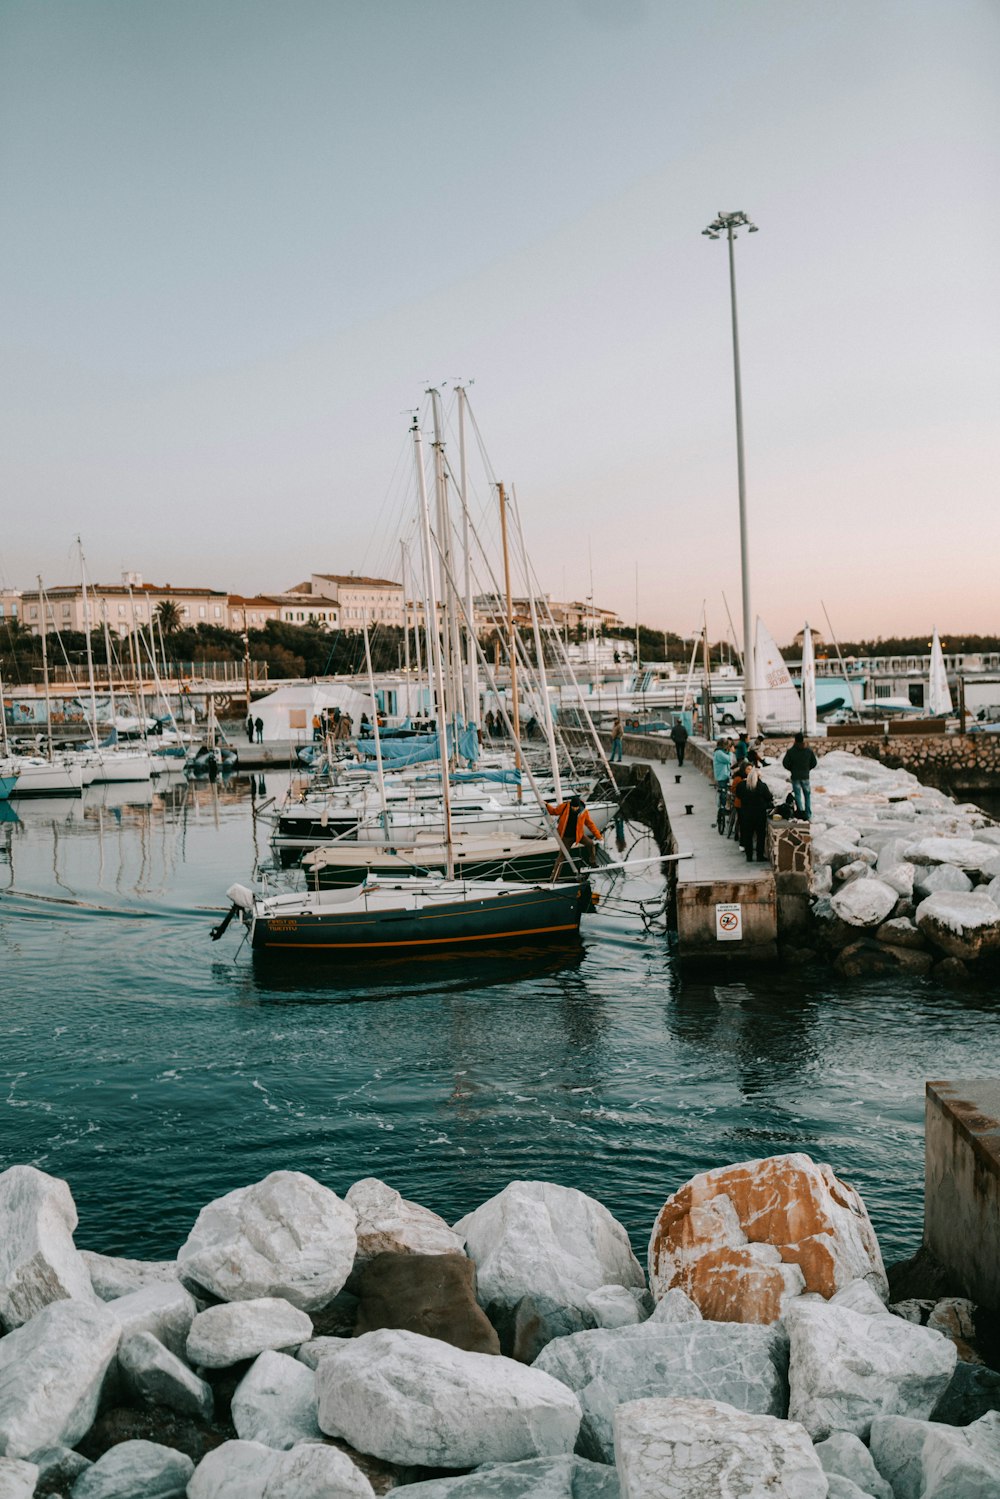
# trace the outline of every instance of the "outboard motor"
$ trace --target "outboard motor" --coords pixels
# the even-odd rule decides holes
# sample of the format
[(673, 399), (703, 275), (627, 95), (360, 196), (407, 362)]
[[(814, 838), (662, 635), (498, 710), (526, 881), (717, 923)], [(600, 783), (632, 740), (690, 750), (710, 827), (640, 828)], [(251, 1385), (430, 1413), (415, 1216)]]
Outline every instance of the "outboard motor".
[(246, 886), (235, 884), (225, 892), (232, 903), (229, 911), (221, 923), (211, 928), (210, 934), (213, 941), (217, 941), (224, 935), (229, 925), (238, 912), (251, 912), (253, 905), (253, 894)]

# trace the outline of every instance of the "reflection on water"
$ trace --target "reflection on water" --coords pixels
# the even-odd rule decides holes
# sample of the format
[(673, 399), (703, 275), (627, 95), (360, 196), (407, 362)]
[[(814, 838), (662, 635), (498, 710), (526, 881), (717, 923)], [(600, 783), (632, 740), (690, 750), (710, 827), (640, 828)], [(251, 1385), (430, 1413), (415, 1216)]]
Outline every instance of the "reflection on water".
[(845, 982), (827, 970), (679, 976), (667, 945), (581, 947), (514, 958), (408, 959), (374, 969), (254, 962), (235, 927), (216, 945), (208, 938), (233, 880), (250, 880), (269, 863), (267, 813), (288, 775), (239, 779), (91, 789), (82, 799), (15, 803), (0, 827), (0, 959), (4, 988), (0, 1061), (1, 1165), (25, 1159), (70, 1181), (81, 1215), (79, 1243), (116, 1253), (172, 1255), (205, 1200), (281, 1166), (309, 1171), (341, 1193), (360, 1175), (376, 1174), (452, 1220), (516, 1177), (548, 1177), (593, 1192), (627, 1225), (640, 1255), (663, 1199), (697, 1169), (799, 1147), (831, 1163), (863, 1192), (890, 1258), (916, 1246), (921, 1218), (923, 1081), (978, 1070), (1000, 1027), (986, 991), (943, 991), (927, 981)]

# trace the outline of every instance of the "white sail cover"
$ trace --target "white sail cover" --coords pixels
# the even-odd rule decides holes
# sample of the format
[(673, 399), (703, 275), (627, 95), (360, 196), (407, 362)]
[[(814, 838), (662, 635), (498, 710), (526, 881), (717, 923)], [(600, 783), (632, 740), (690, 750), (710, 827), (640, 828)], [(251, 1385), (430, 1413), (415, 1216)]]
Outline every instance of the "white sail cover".
[(928, 708), (932, 716), (947, 716), (954, 712), (939, 635), (936, 626), (933, 632), (930, 666)]
[(804, 732), (808, 735), (816, 734), (817, 727), (816, 679), (814, 649), (810, 627), (806, 621), (803, 637), (802, 664), (802, 718)]
[(799, 696), (783, 658), (772, 636), (758, 616), (756, 623), (754, 662), (758, 722), (762, 728), (785, 728), (797, 730), (801, 722), (801, 706)]

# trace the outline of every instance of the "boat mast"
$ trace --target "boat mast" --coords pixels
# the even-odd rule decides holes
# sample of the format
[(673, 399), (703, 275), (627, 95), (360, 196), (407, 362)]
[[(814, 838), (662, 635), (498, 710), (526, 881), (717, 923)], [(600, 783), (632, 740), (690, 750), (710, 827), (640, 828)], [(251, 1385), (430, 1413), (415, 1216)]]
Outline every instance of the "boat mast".
[(373, 706), (373, 722), (375, 742), (378, 786), (382, 811), (383, 830), (386, 838), (389, 838), (389, 822), (381, 748), (380, 730), (378, 720), (378, 707), (376, 698), (371, 655), (367, 608), (364, 612), (363, 626), (366, 662), (370, 693)]
[(514, 513), (528, 593), (528, 600), (536, 651), (538, 682), (545, 731), (549, 752), (556, 803), (563, 801), (557, 754), (549, 700), (547, 677), (541, 636), (535, 599), (530, 573), (519, 506), (517, 502), (516, 494), (513, 490)]
[(47, 633), (46, 618), (47, 604), (44, 593), (41, 576), (37, 575), (40, 609), (44, 691), (46, 710), (46, 724), (48, 752), (48, 756), (51, 762), (53, 756), (53, 750), (50, 689), (47, 650)]
[(118, 737), (117, 728), (117, 716), (115, 694), (113, 679), (113, 654), (110, 639), (106, 600), (102, 599), (101, 604), (102, 619), (108, 677), (111, 726), (114, 731), (113, 742), (117, 742)]
[(412, 715), (410, 669), (410, 650), (408, 616), (407, 559), (405, 542), (400, 538), (401, 560), (401, 578), (403, 594), (403, 623), (404, 667), (406, 682), (406, 716), (410, 719)]
[[(505, 586), (508, 641), (512, 705), (512, 721), (514, 737), (515, 768), (520, 771), (522, 767), (520, 743), (520, 725), (517, 674), (517, 662), (510, 573), (507, 520), (507, 502), (503, 482), (498, 482), (498, 490)], [(517, 788), (517, 801), (522, 801), (522, 787), (519, 777)]]
[(10, 752), (3, 693), (2, 671), (0, 671), (0, 743), (4, 757), (9, 756)]
[(77, 541), (80, 559), (82, 598), (84, 627), (86, 638), (86, 649), (91, 710), (91, 722), (94, 750), (98, 748), (97, 714), (91, 629), (90, 611), (87, 588), (85, 562), (81, 538), (78, 534)]
[(463, 522), (464, 570), (467, 662), (466, 693), (466, 716), (468, 725), (477, 726), (479, 718), (478, 665), (474, 639), (475, 631), (475, 617), (472, 584), (470, 525), (468, 497), (465, 427), (466, 403), (466, 389), (462, 386), (457, 386), (460, 476), (459, 483)]
[(446, 850), (446, 870), (448, 879), (454, 879), (454, 857), (452, 837), (449, 757), (447, 743), (447, 725), (441, 643), (437, 627), (437, 607), (432, 560), (430, 518), (423, 458), (423, 447), (418, 418), (414, 417), (413, 434), (426, 588), (430, 621), (427, 632), (428, 647), (431, 657), (438, 704), (437, 723), (442, 773), (443, 804)]
[(130, 643), (130, 652), (136, 677), (136, 688), (139, 704), (141, 721), (142, 739), (145, 744), (147, 737), (147, 716), (142, 679), (142, 668), (138, 642), (138, 629), (135, 604), (130, 573), (125, 578), (130, 607), (131, 620)]
[(454, 729), (453, 756), (457, 758), (458, 749), (457, 734), (458, 707), (461, 700), (457, 677), (460, 671), (461, 660), (457, 620), (453, 591), (447, 581), (451, 569), (452, 547), (440, 395), (435, 388), (429, 392), (431, 397), (434, 428), (435, 481), (438, 523), (437, 531), (439, 554), (439, 598), (442, 604), (443, 664), (446, 680), (447, 700)]

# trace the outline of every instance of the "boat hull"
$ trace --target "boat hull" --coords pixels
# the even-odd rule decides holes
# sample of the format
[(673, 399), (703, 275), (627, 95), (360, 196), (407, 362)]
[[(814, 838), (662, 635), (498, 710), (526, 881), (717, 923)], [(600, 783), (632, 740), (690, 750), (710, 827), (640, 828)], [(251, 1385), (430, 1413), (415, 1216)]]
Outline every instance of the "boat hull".
[(251, 924), (254, 953), (340, 955), (346, 958), (409, 953), (434, 953), (577, 940), (584, 902), (590, 903), (589, 887), (576, 884), (539, 889), (532, 887), (495, 896), (443, 902), (418, 909), (340, 912), (336, 909), (318, 914), (254, 916)]
[[(324, 889), (357, 885), (369, 873), (384, 877), (396, 875), (442, 873), (447, 869), (446, 857), (430, 857), (422, 863), (419, 849), (410, 850), (406, 855), (389, 853), (374, 848), (364, 863), (346, 861), (341, 864), (323, 864), (318, 870), (307, 874), (309, 886)], [(456, 877), (474, 880), (486, 880), (498, 878), (536, 882), (551, 879), (559, 857), (558, 848), (554, 852), (548, 847), (541, 852), (505, 857), (503, 853), (465, 857), (459, 848), (455, 848), (453, 860)], [(578, 877), (564, 860), (563, 868), (566, 879)]]

